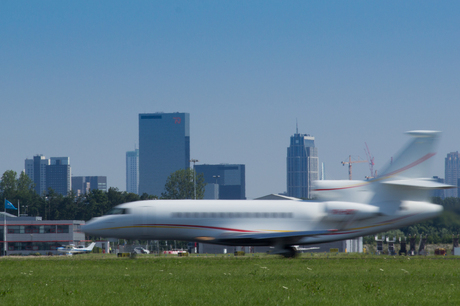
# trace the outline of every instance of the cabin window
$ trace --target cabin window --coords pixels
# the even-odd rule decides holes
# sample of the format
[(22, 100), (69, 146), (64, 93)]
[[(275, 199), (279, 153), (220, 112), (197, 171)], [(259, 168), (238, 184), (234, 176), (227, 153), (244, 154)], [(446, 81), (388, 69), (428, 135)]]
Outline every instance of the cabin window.
[(209, 212), (211, 213), (203, 212), (175, 212), (170, 214), (174, 218), (293, 218), (293, 213), (291, 212), (243, 212)]
[(125, 208), (119, 208), (115, 207), (113, 208), (106, 213), (106, 215), (125, 214), (128, 214), (129, 212), (129, 210)]

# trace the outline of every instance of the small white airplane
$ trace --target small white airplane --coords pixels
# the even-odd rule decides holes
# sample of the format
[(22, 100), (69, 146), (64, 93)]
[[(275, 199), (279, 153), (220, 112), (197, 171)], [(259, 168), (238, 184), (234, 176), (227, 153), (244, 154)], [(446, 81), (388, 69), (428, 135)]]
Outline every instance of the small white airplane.
[(91, 252), (96, 244), (96, 243), (92, 242), (88, 247), (85, 247), (81, 245), (75, 247), (75, 245), (73, 244), (66, 245), (65, 247), (61, 247), (57, 248), (57, 251), (61, 253), (66, 253), (67, 256), (71, 256), (74, 254), (87, 253)]
[(405, 226), (438, 216), (443, 210), (442, 206), (429, 203), (429, 192), (433, 189), (453, 187), (438, 183), (429, 178), (429, 165), (434, 155), (434, 148), (439, 138), (439, 132), (431, 131), (414, 131), (407, 133), (413, 138), (404, 150), (382, 171), (380, 176), (368, 181), (316, 181), (316, 199), (311, 201), (297, 200), (150, 200), (121, 204), (115, 207), (103, 216), (94, 218), (82, 227), (82, 231), (91, 236), (132, 239), (179, 240), (238, 246), (274, 246), (274, 253), (290, 257), (295, 256), (297, 245), (308, 245), (353, 238), (387, 231)]

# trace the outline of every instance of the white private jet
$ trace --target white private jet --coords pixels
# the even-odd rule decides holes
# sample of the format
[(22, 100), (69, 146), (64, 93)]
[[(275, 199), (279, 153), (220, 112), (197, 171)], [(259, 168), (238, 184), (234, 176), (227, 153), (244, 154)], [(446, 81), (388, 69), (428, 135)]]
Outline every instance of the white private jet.
[(91, 252), (96, 244), (96, 243), (92, 242), (88, 247), (85, 247), (81, 245), (75, 247), (75, 245), (73, 244), (66, 245), (65, 247), (61, 247), (57, 248), (57, 251), (61, 253), (66, 253), (66, 255), (71, 256), (74, 254), (87, 253)]
[(443, 210), (442, 206), (429, 203), (429, 192), (433, 189), (453, 187), (438, 183), (429, 178), (428, 166), (434, 155), (434, 148), (440, 134), (433, 131), (413, 131), (408, 133), (413, 138), (399, 156), (381, 172), (381, 176), (368, 181), (317, 181), (315, 189), (316, 199), (312, 201), (294, 200), (150, 200), (122, 204), (115, 207), (103, 216), (92, 219), (81, 230), (91, 236), (133, 239), (174, 240), (192, 241), (235, 246), (274, 246), (274, 252), (289, 257), (295, 256), (297, 245), (309, 245), (369, 235), (402, 227), (438, 216)]

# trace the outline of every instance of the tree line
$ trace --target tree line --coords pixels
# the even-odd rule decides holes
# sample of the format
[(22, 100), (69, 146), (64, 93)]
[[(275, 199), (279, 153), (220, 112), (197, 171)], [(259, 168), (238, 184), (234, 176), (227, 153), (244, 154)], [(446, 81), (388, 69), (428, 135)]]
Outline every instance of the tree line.
[[(195, 195), (197, 199), (203, 199), (205, 186), (203, 175), (194, 173), (193, 169), (183, 169), (175, 172), (169, 176), (165, 185), (165, 190), (159, 197), (145, 193), (140, 196), (136, 194), (120, 191), (116, 188), (112, 187), (105, 191), (95, 189), (86, 194), (77, 195), (72, 191), (66, 196), (59, 194), (50, 189), (40, 196), (35, 191), (33, 181), (23, 172), (18, 176), (16, 172), (9, 170), (2, 175), (0, 185), (0, 192), (1, 200), (7, 199), (17, 207), (19, 203), (21, 213), (26, 213), (30, 216), (40, 216), (45, 220), (82, 220), (87, 221), (94, 217), (101, 216), (115, 206), (123, 203), (151, 199), (193, 199)], [(392, 237), (406, 237), (410, 235), (427, 236), (427, 243), (452, 243), (452, 235), (460, 235), (460, 198), (433, 198), (432, 202), (444, 206), (442, 215), (436, 218), (395, 230), (390, 231), (382, 234)], [(365, 244), (374, 242), (374, 236), (369, 236), (365, 238)], [(6, 210), (10, 213), (17, 214), (15, 210)]]
[[(94, 217), (101, 216), (115, 206), (124, 203), (141, 200), (158, 199), (158, 196), (145, 193), (140, 196), (136, 194), (118, 190), (118, 188), (111, 187), (106, 191), (94, 189), (86, 194), (78, 195), (71, 190), (67, 195), (58, 194), (51, 188), (47, 190), (41, 195), (37, 194), (33, 181), (23, 172), (18, 175), (14, 170), (7, 170), (2, 174), (0, 185), (0, 196), (1, 201), (8, 200), (17, 208), (19, 206), (21, 214), (25, 213), (31, 216), (40, 216), (45, 220), (82, 220), (87, 221)], [(196, 198), (201, 200), (204, 196), (204, 179), (202, 174), (195, 174), (193, 169), (182, 169), (173, 173), (169, 176), (165, 185), (165, 190), (160, 197), (162, 199), (191, 199)], [(7, 213), (18, 214), (15, 210), (7, 209)]]
[[(435, 244), (444, 243), (448, 244), (452, 243), (452, 236), (460, 234), (460, 198), (452, 197), (443, 199), (439, 197), (432, 198), (432, 203), (438, 204), (443, 206), (444, 210), (439, 217), (398, 229), (389, 231), (381, 234), (391, 238), (392, 236), (397, 238), (402, 237), (416, 236), (418, 241), (421, 236), (426, 236), (428, 244)], [(376, 237), (372, 236), (366, 236), (363, 243), (374, 243)]]

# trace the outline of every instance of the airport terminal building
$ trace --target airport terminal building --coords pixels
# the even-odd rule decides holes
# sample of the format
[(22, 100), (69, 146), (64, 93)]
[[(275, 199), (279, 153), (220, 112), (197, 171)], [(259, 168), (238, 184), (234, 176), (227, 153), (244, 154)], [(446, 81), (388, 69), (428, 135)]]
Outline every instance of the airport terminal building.
[(70, 244), (80, 245), (85, 243), (85, 235), (81, 230), (81, 225), (85, 225), (85, 221), (75, 220), (47, 220), (43, 221), (41, 217), (22, 216), (18, 217), (4, 212), (0, 212), (0, 220), (1, 224), (0, 229), (0, 251), (3, 256), (5, 240), (4, 229), (4, 213), (6, 216), (6, 255), (28, 255), (32, 253), (39, 253), (42, 255), (57, 254), (57, 248), (63, 246)]

